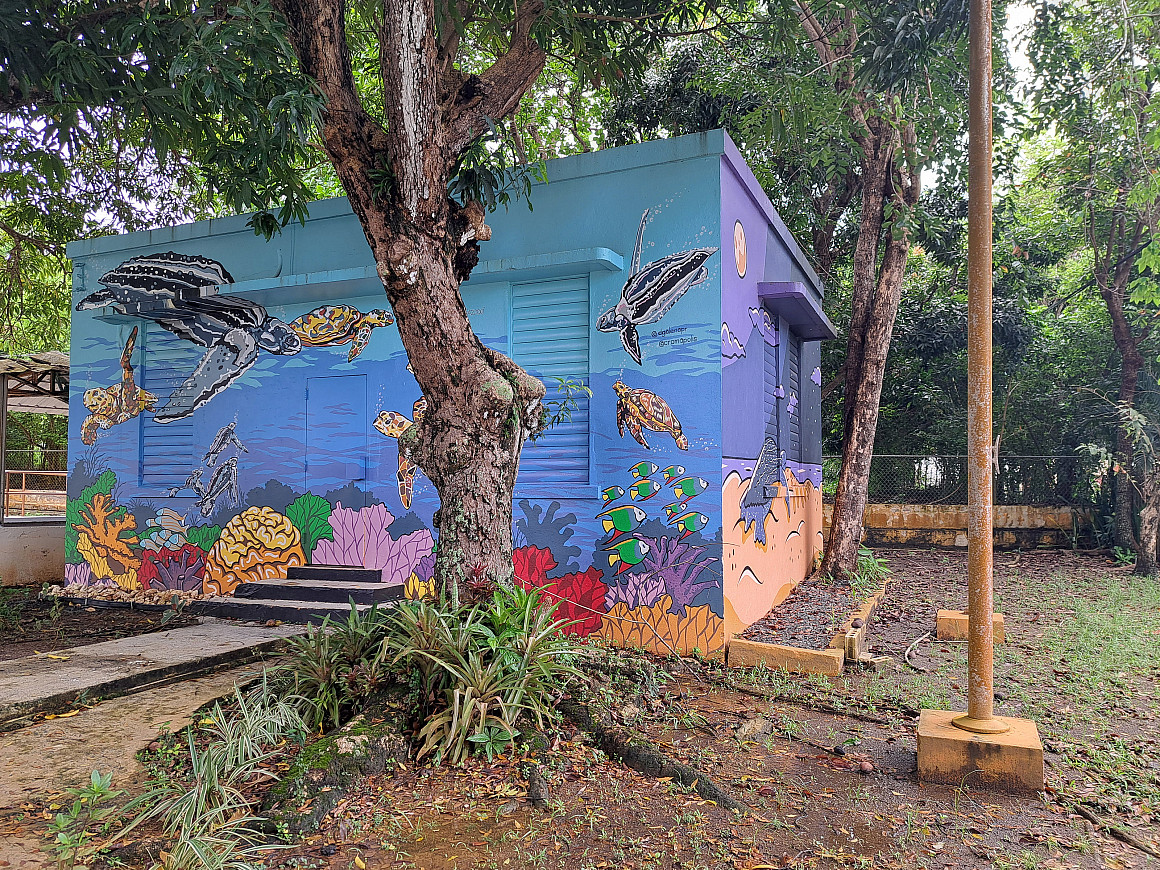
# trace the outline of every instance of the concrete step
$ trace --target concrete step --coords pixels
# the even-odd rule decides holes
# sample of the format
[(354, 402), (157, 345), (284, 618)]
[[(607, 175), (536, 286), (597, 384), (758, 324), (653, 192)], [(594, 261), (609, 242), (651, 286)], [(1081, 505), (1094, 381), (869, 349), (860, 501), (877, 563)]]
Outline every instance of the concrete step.
[[(333, 621), (347, 617), (351, 611), (348, 603), (269, 599), (248, 599), (233, 597), (214, 597), (190, 602), (184, 611), (217, 618), (262, 622), (274, 620), (289, 624), (321, 623), (328, 615)], [(365, 612), (374, 604), (355, 604), (358, 611)], [(377, 602), (380, 609), (393, 606), (393, 601)]]
[(343, 566), (321, 565), (290, 566), (287, 571), (287, 580), (309, 580), (330, 582), (381, 583), (382, 579), (382, 570), (353, 566)]
[(234, 597), (253, 601), (264, 600), (311, 602), (329, 602), (347, 606), (352, 598), (357, 605), (397, 600), (403, 597), (403, 586), (398, 584), (387, 585), (380, 582), (360, 582), (293, 579), (275, 579), (243, 583), (234, 590)]

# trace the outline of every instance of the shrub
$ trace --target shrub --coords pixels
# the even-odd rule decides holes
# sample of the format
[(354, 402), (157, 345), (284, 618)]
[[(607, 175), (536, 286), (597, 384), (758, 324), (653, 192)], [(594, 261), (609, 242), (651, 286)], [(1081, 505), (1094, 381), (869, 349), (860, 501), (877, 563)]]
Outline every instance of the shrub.
[(559, 631), (568, 624), (555, 619), (555, 605), (542, 601), (538, 590), (512, 589), (496, 589), (490, 599), (466, 609), (451, 608), (445, 600), (403, 602), (388, 612), (352, 610), (344, 620), (328, 621), (292, 641), (295, 690), (302, 699), (305, 719), (311, 728), (339, 725), (360, 708), (373, 693), (390, 689), (407, 695), (407, 708), (415, 713), (412, 724), (420, 742), (418, 755), (458, 764), (475, 748), (491, 757), (518, 737), (520, 717), (527, 717), (541, 727), (553, 713), (552, 704), (568, 677), (576, 673), (571, 663), (575, 643)]
[(317, 730), (328, 724), (332, 727), (338, 727), (358, 704), (383, 683), (386, 677), (383, 644), (387, 631), (384, 615), (375, 604), (365, 611), (359, 611), (352, 599), (350, 615), (333, 623), (327, 616), (320, 626), (308, 626), (306, 634), (289, 640), (292, 659), (289, 667), (294, 676), (295, 691), (299, 697), (304, 719), (310, 728)]
[(541, 602), (537, 590), (496, 589), (490, 601), (459, 613), (424, 603), (399, 607), (386, 644), (396, 650), (395, 662), (412, 662), (419, 671), (421, 688), (434, 707), (417, 734), (422, 743), (416, 757), (430, 756), (455, 764), (461, 763), (476, 745), (490, 756), (510, 744), (519, 733), (518, 724), (522, 716), (530, 716), (540, 728), (554, 715), (553, 704), (569, 676), (578, 675), (571, 663), (575, 644), (559, 630), (567, 624), (554, 618), (555, 606)]

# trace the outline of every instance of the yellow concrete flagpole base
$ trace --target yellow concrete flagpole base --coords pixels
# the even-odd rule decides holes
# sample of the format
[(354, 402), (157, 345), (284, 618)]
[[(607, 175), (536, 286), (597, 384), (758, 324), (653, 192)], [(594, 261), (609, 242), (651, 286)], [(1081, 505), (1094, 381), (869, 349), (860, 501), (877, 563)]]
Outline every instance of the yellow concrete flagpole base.
[(963, 714), (954, 718), (951, 723), (960, 729), (974, 733), (983, 734), (1000, 734), (1010, 730), (1011, 726), (998, 717), (994, 717), (987, 719), (977, 719), (967, 714)]
[(957, 786), (979, 787), (1026, 793), (1044, 789), (1044, 753), (1036, 724), (1031, 720), (1009, 717), (995, 717), (988, 723), (998, 723), (1005, 729), (1000, 733), (972, 732), (958, 726), (962, 716), (951, 711), (921, 710), (917, 729), (917, 754), (919, 781)]

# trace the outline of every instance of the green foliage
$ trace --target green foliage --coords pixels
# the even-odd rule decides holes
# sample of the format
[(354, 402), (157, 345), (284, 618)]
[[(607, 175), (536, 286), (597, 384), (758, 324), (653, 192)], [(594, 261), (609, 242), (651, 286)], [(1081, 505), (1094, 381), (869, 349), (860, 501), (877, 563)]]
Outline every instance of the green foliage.
[(526, 199), (529, 210), (532, 210), (531, 189), (534, 181), (546, 182), (546, 167), (542, 161), (531, 164), (512, 160), (514, 151), (508, 137), (488, 119), (489, 131), (479, 136), (461, 152), (453, 168), (449, 185), (449, 195), (463, 205), (472, 200), (479, 202), (489, 211), (495, 210), (498, 205), (508, 206), (512, 200)]
[(72, 867), (84, 858), (99, 830), (94, 830), (99, 824), (103, 827), (114, 810), (104, 804), (120, 795), (122, 791), (112, 789), (112, 773), (102, 775), (93, 769), (88, 785), (66, 789), (66, 793), (73, 801), (64, 812), (57, 813), (48, 826), (49, 835), (55, 838), (50, 847), (57, 857), (57, 866), (62, 870)]
[(190, 543), (195, 545), (207, 552), (211, 550), (221, 536), (222, 530), (222, 526), (212, 525), (202, 525), (187, 529), (185, 534), (186, 540)]
[(300, 532), (304, 551), (309, 559), (316, 545), (319, 540), (333, 540), (333, 530), (329, 522), (333, 507), (324, 499), (309, 492), (300, 496), (287, 507), (286, 515)]
[(554, 715), (553, 703), (568, 677), (578, 674), (571, 663), (575, 642), (559, 631), (564, 623), (554, 619), (555, 604), (541, 603), (538, 592), (519, 589), (497, 589), (491, 600), (462, 613), (449, 612), (424, 602), (399, 606), (388, 645), (396, 651), (395, 662), (426, 660), (432, 667), (424, 673), (440, 704), (419, 730), (420, 747), (418, 757), (429, 756), (456, 765), (467, 757), (474, 744), (489, 755), (511, 743), (517, 734), (520, 717), (529, 716), (540, 727)]
[(345, 619), (309, 628), (304, 636), (291, 639), (292, 659), (288, 666), (295, 678), (295, 692), (301, 697), (305, 720), (311, 728), (338, 727), (378, 691), (401, 691), (407, 698), (421, 745), (419, 753), (458, 765), (475, 748), (491, 757), (518, 737), (521, 717), (529, 717), (540, 726), (553, 715), (553, 702), (574, 670), (571, 661), (575, 642), (558, 630), (565, 624), (554, 619), (555, 604), (542, 603), (537, 591), (497, 589), (492, 598), (467, 610), (450, 609), (445, 602), (403, 602), (384, 615), (373, 608), (361, 613), (354, 607)]
[(187, 729), (185, 764), (177, 773), (151, 777), (148, 790), (125, 806), (124, 815), (131, 820), (115, 835), (120, 839), (143, 824), (157, 819), (168, 841), (164, 870), (254, 870), (262, 854), (281, 847), (267, 844), (256, 826), (262, 820), (252, 815), (246, 791), (262, 778), (277, 778), (264, 766), (274, 753), (271, 747), (285, 738), (300, 737), (304, 725), (293, 708), (294, 698), (280, 698), (265, 679), (248, 695), (236, 690), (237, 709), (226, 712), (216, 704), (209, 717), (209, 740), (199, 745), (194, 728)]
[(860, 547), (855, 571), (853, 585), (857, 595), (868, 595), (879, 590), (890, 575), (890, 571), (886, 564), (888, 559), (877, 557), (870, 548)]
[(261, 681), (247, 693), (235, 685), (233, 702), (228, 713), (222, 707), (220, 702), (215, 702), (208, 715), (204, 731), (221, 744), (221, 760), (227, 769), (236, 769), (246, 764), (249, 759), (263, 757), (266, 749), (284, 739), (301, 739), (306, 735), (307, 727), (299, 711), (302, 698), (277, 691), (271, 685), (268, 672), (263, 670)]
[[(67, 564), (78, 564), (84, 561), (76, 548), (77, 532), (74, 526), (82, 525), (84, 520), (83, 512), (91, 506), (93, 497), (97, 494), (111, 495), (116, 485), (116, 477), (113, 471), (105, 470), (94, 483), (84, 489), (78, 498), (68, 500), (66, 506), (65, 560)], [(123, 506), (120, 511), (124, 511)]]
[(549, 376), (543, 380), (556, 382), (556, 398), (542, 401), (541, 427), (529, 437), (533, 443), (557, 425), (569, 423), (573, 413), (580, 408), (580, 401), (590, 399), (592, 395), (591, 387), (580, 379)]
[(1113, 552), (1116, 565), (1121, 567), (1134, 565), (1136, 559), (1136, 553), (1129, 548), (1115, 546)]
[(334, 622), (328, 615), (320, 626), (308, 626), (305, 634), (288, 640), (292, 656), (288, 667), (294, 676), (295, 691), (301, 699), (306, 723), (313, 729), (339, 726), (364, 699), (385, 681), (387, 666), (383, 643), (387, 635), (387, 619), (375, 604), (361, 612), (352, 600), (350, 614)]

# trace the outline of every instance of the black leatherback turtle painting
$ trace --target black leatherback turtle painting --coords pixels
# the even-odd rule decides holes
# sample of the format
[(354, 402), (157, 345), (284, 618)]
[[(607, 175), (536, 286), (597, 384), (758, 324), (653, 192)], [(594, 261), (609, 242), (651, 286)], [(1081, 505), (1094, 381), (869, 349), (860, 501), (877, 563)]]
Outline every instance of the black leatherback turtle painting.
[(602, 313), (597, 322), (597, 329), (604, 332), (618, 331), (624, 347), (638, 365), (642, 363), (642, 357), (637, 326), (655, 323), (682, 297), (689, 288), (706, 280), (708, 276), (704, 263), (720, 249), (715, 247), (691, 249), (665, 256), (642, 267), (640, 263), (644, 231), (649, 213), (647, 209), (642, 217), (630, 266), (630, 275), (622, 290), (621, 297), (615, 306)]
[(217, 294), (210, 289), (235, 282), (221, 263), (205, 257), (167, 252), (131, 258), (99, 278), (102, 288), (86, 296), (75, 306), (79, 311), (111, 306), (120, 313), (150, 320), (182, 339), (208, 349), (192, 374), (177, 388), (153, 417), (162, 424), (187, 417), (251, 368), (262, 350), (279, 355), (296, 355), (302, 347), (301, 340), (289, 325), (269, 315), (263, 306), (241, 297)]
[(769, 500), (766, 493), (767, 488), (780, 483), (784, 489), (787, 516), (791, 515), (791, 494), (785, 452), (779, 449), (774, 439), (766, 438), (761, 449), (748, 489), (741, 503), (741, 521), (746, 530), (750, 524), (755, 525), (755, 535), (758, 542), (765, 546), (765, 533), (764, 518), (769, 509)]

